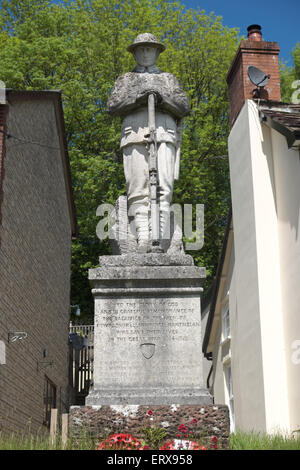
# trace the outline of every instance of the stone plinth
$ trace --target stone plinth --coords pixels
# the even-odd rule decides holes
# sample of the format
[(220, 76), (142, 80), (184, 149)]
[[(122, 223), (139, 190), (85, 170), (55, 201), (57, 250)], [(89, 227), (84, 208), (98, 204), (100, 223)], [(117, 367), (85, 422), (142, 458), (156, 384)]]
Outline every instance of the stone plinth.
[(204, 387), (202, 369), (201, 326), (201, 317), (200, 296), (205, 275), (205, 269), (192, 266), (188, 257), (183, 256), (182, 265), (177, 265), (164, 254), (164, 260), (159, 266), (156, 259), (159, 255), (142, 255), (144, 261), (127, 266), (131, 257), (104, 257), (102, 265), (100, 260), (100, 267), (89, 271), (89, 277), (95, 302), (94, 359), (94, 388), (86, 399), (86, 405), (168, 405), (172, 403), (183, 404), (205, 404), (212, 403), (212, 398)]
[(228, 407), (223, 405), (205, 405), (201, 406), (191, 405), (177, 405), (151, 406), (152, 415), (148, 414), (150, 407), (130, 405), (124, 406), (111, 406), (97, 406), (71, 407), (69, 416), (70, 422), (70, 434), (76, 438), (87, 432), (95, 439), (96, 443), (106, 438), (111, 434), (119, 432), (132, 434), (132, 435), (141, 439), (144, 437), (143, 429), (151, 427), (161, 428), (165, 429), (166, 433), (165, 441), (172, 439), (176, 439), (178, 434), (178, 425), (183, 424), (187, 427), (188, 433), (193, 432), (196, 440), (200, 438), (203, 443), (207, 442), (208, 446), (212, 443), (211, 436), (217, 436), (219, 448), (228, 448), (229, 444), (229, 435), (230, 431)]

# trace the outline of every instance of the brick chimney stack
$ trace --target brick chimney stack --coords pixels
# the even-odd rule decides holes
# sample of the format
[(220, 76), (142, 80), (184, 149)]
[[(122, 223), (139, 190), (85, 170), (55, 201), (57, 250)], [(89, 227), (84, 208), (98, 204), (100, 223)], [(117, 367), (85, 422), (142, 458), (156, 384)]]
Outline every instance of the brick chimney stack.
[(252, 25), (247, 28), (248, 32), (248, 39), (241, 41), (240, 45), (227, 75), (227, 81), (229, 90), (230, 110), (230, 122), (231, 128), (234, 123), (246, 99), (254, 99), (253, 91), (256, 87), (250, 80), (247, 73), (248, 66), (254, 66), (262, 70), (266, 75), (270, 73), (270, 78), (265, 88), (261, 90), (260, 98), (268, 100), (281, 101), (280, 86), (279, 63), (278, 57), (280, 49), (277, 42), (265, 42), (262, 38), (261, 27), (258, 25)]

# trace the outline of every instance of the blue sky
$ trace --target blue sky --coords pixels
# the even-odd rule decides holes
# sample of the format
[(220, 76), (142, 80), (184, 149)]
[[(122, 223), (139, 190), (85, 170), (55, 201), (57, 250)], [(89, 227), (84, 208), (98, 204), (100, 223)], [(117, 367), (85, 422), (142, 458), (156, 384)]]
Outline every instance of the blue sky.
[(188, 8), (199, 8), (207, 13), (213, 12), (218, 16), (223, 16), (223, 25), (230, 27), (238, 27), (241, 34), (247, 35), (247, 27), (251, 24), (260, 24), (262, 27), (263, 39), (267, 41), (277, 41), (280, 47), (280, 59), (292, 64), (291, 51), (300, 40), (300, 0), (258, 0), (254, 1), (236, 0), (183, 0), (182, 3)]
[[(247, 27), (251, 24), (260, 24), (262, 27), (263, 39), (267, 41), (277, 41), (280, 47), (280, 59), (292, 66), (292, 60), (291, 51), (300, 40), (300, 0), (256, 0), (252, 1), (242, 0), (178, 0), (188, 8), (199, 8), (208, 14), (213, 11), (218, 16), (223, 16), (223, 25), (230, 27), (236, 27), (240, 29), (240, 34), (247, 35)], [(54, 3), (58, 3), (62, 0), (53, 0)]]

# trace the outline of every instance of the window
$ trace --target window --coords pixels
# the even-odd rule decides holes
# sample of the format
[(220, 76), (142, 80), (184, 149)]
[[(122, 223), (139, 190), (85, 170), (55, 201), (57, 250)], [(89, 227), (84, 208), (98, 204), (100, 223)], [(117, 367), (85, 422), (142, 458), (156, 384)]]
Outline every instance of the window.
[(227, 399), (227, 403), (229, 408), (230, 418), (230, 429), (232, 433), (234, 430), (234, 401), (233, 394), (232, 381), (231, 364), (229, 363), (230, 364), (226, 365), (224, 370), (225, 376), (226, 391)]
[(230, 338), (230, 317), (229, 306), (229, 302), (228, 302), (224, 305), (223, 310), (223, 340)]
[(51, 410), (52, 408), (56, 408), (56, 386), (49, 380), (47, 376), (45, 376), (44, 385), (44, 425), (46, 425), (49, 429), (50, 427), (50, 422)]

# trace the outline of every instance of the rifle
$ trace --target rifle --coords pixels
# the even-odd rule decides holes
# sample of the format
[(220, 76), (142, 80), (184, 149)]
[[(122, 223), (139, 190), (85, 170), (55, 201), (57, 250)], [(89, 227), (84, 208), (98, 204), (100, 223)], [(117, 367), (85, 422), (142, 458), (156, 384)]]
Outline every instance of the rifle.
[(157, 199), (158, 180), (157, 149), (157, 142), (155, 118), (155, 96), (152, 92), (148, 97), (148, 122), (150, 138), (149, 139), (149, 168), (150, 202), (151, 217), (152, 239), (152, 245), (151, 252), (161, 252), (163, 251), (160, 245), (160, 233), (159, 218), (159, 204)]
[(182, 136), (182, 119), (179, 119), (177, 125), (177, 134), (176, 151), (175, 158), (174, 175), (174, 179), (177, 180), (179, 179), (180, 161), (181, 146)]

